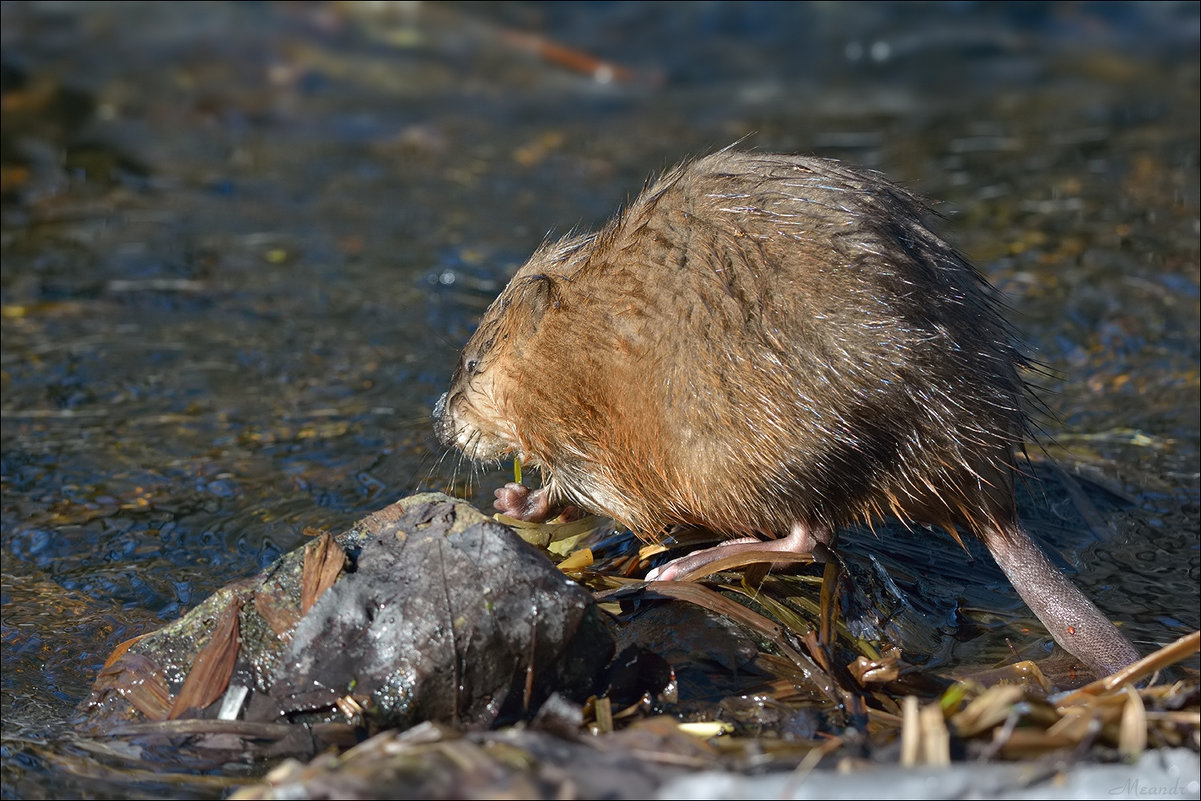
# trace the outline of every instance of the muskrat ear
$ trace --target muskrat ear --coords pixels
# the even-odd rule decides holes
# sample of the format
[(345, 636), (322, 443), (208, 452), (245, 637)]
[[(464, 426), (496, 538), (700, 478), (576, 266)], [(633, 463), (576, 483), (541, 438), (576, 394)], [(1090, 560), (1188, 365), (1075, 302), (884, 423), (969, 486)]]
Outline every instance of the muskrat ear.
[(548, 275), (542, 274), (537, 274), (524, 279), (520, 289), (520, 297), (522, 302), (528, 310), (535, 327), (548, 310), (557, 310), (563, 307), (563, 298), (558, 282)]

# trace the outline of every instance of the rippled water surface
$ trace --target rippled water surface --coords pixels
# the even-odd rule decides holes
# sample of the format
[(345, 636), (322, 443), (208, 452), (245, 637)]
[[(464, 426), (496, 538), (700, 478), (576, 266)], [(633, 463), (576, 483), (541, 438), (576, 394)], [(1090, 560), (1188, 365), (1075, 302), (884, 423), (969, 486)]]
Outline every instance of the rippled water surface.
[[(1101, 530), (1044, 527), (1052, 551), (1145, 651), (1198, 627), (1199, 205), (1198, 7), (1194, 4), (634, 4), (176, 4), (4, 3), (3, 8), (2, 422), (3, 722), (6, 737), (52, 740), (114, 645), (177, 616), (217, 587), (254, 572), (302, 542), (305, 527), (337, 529), (419, 487), (450, 489), (483, 502), (498, 475), (473, 472), (433, 441), (428, 415), (481, 311), (544, 235), (601, 223), (662, 167), (745, 138), (746, 147), (820, 154), (872, 166), (939, 201), (950, 235), (1006, 293), (1014, 320), (1046, 369), (1044, 443), (1065, 467), (1112, 488), (1127, 500), (1106, 508)], [(5, 794), (55, 794), (55, 779), (8, 740), (4, 773)], [(896, 570), (928, 570), (922, 554), (882, 552)], [(984, 598), (1014, 597), (994, 570)]]

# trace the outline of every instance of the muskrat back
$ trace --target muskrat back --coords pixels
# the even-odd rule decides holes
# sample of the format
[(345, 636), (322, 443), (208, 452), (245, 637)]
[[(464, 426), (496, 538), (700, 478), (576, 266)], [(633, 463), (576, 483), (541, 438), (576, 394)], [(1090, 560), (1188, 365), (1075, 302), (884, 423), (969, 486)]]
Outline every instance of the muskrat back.
[[(436, 413), (439, 437), (480, 461), (513, 454), (544, 472), (545, 485), (534, 501), (521, 486), (498, 491), (498, 509), (533, 518), (569, 502), (612, 518), (650, 540), (675, 523), (698, 526), (735, 537), (767, 538), (777, 550), (808, 550), (845, 524), (890, 515), (977, 534), (1060, 643), (1080, 656), (1080, 630), (1109, 629), (1084, 659), (1104, 672), (1137, 656), (1113, 626), (1045, 558), (1017, 523), (1013, 491), (1014, 456), (1024, 440), (1028, 390), (1018, 372), (1025, 362), (994, 291), (963, 257), (927, 225), (929, 210), (917, 197), (876, 174), (824, 159), (725, 150), (667, 172), (600, 231), (545, 245), (520, 269), (483, 318)], [(1069, 592), (1076, 594), (1069, 612), (1040, 610), (1028, 594)], [(690, 566), (716, 557), (692, 556)]]

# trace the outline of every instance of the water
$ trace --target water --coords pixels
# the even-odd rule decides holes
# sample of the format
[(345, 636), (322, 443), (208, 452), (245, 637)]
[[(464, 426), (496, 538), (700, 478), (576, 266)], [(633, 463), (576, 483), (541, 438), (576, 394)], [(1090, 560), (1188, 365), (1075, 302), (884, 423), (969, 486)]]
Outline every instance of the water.
[[(1068, 531), (1050, 544), (1104, 610), (1125, 621), (1143, 651), (1198, 627), (1199, 376), (1198, 13), (1196, 4), (633, 4), (3, 4), (2, 446), (3, 676), (0, 686), (5, 736), (53, 742), (115, 644), (174, 618), (219, 586), (258, 570), (302, 541), (305, 527), (340, 528), (418, 487), (454, 489), (483, 501), (496, 476), (473, 473), (433, 442), (428, 417), (477, 318), (514, 268), (548, 234), (599, 224), (660, 168), (744, 138), (747, 146), (831, 156), (877, 168), (941, 203), (951, 236), (1006, 293), (1016, 323), (1045, 367), (1046, 443), (1055, 456), (1122, 489), (1134, 503), (1106, 517), (1106, 532)], [(63, 787), (46, 762), (9, 740), (4, 746), (4, 794), (50, 796)], [(512, 32), (534, 34), (611, 62), (606, 83), (586, 61), (542, 58)]]

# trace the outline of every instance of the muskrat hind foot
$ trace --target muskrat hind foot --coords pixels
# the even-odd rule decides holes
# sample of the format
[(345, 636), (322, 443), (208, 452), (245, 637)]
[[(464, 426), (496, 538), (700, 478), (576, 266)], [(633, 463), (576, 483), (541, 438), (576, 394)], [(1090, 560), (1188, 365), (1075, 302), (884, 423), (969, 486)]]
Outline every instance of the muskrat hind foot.
[[(815, 549), (828, 543), (829, 537), (822, 532), (811, 530), (808, 526), (799, 523), (794, 525), (788, 536), (783, 538), (763, 541), (753, 537), (747, 537), (725, 541), (714, 546), (696, 551), (668, 562), (649, 571), (645, 577), (645, 581), (676, 581), (718, 561), (741, 554), (768, 554), (772, 553), (813, 554)], [(755, 561), (770, 562), (770, 557)], [(709, 573), (726, 568), (717, 568)]]

